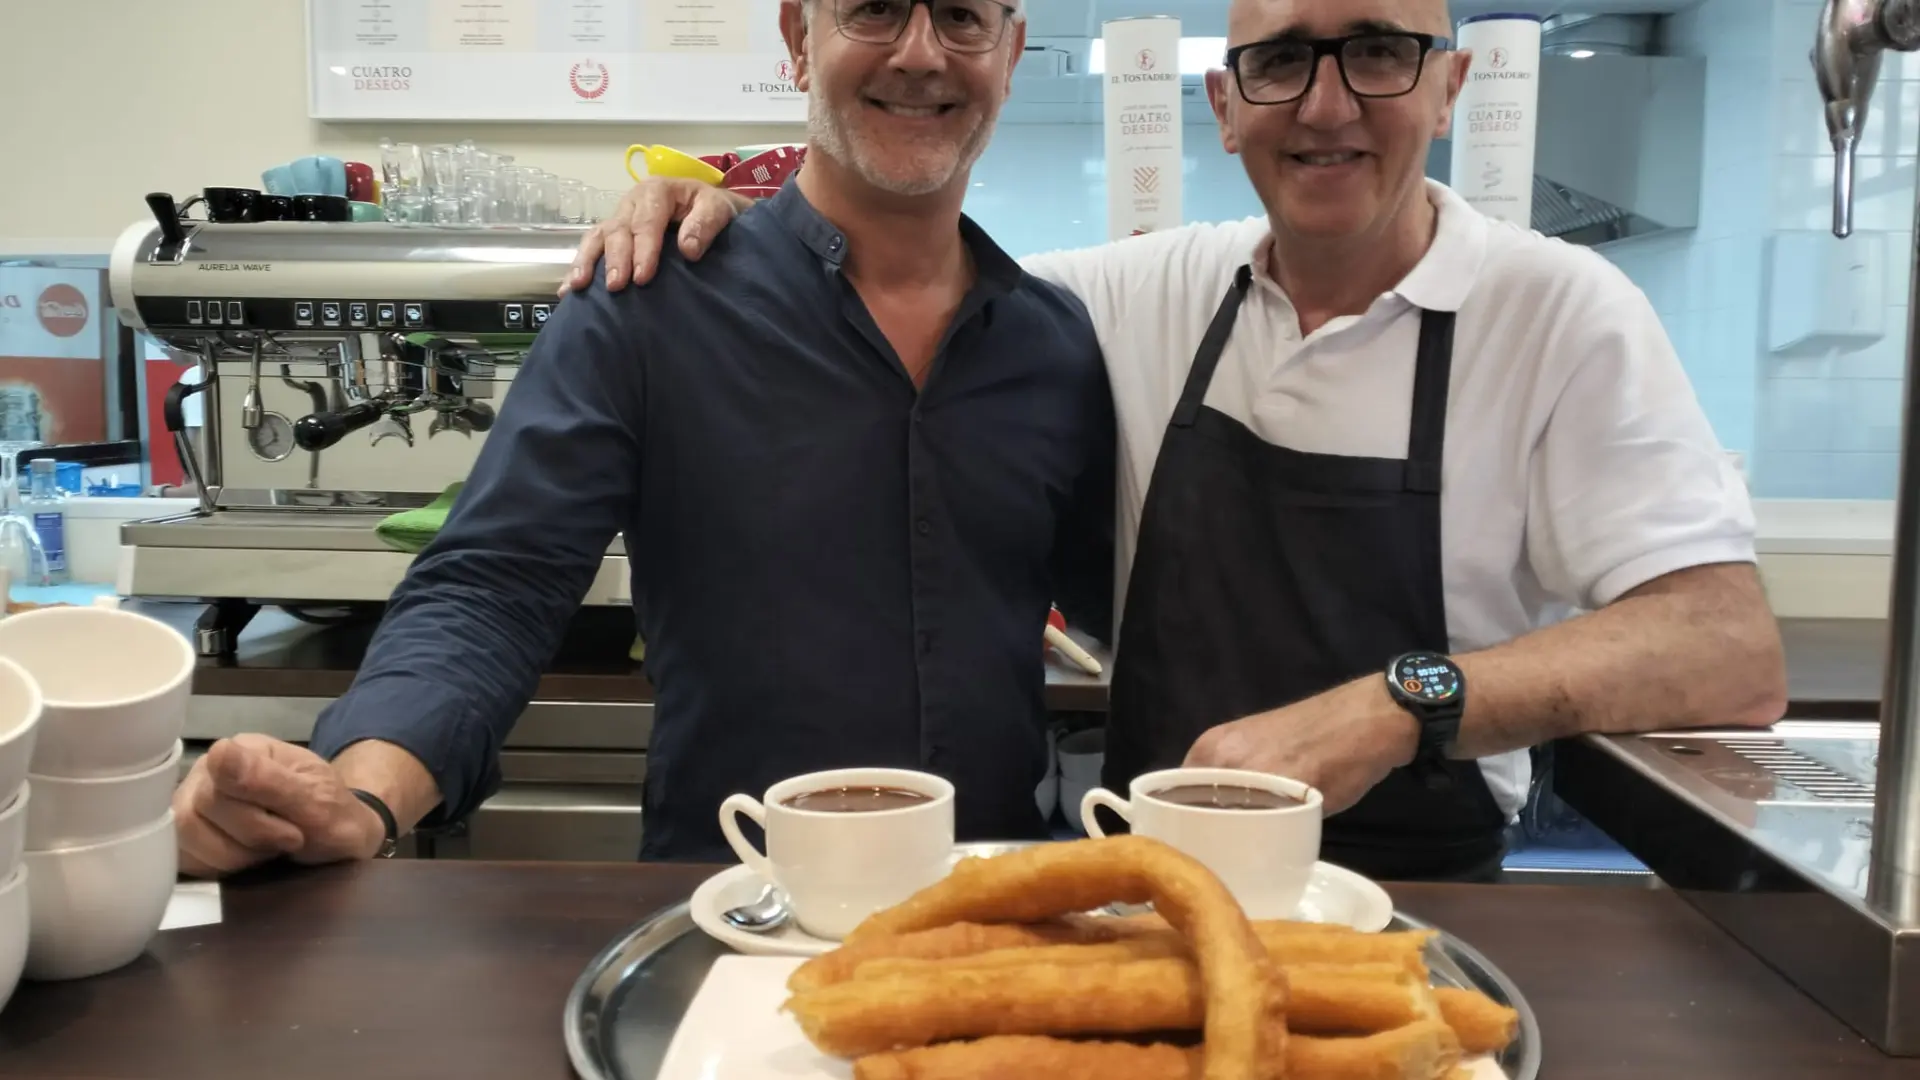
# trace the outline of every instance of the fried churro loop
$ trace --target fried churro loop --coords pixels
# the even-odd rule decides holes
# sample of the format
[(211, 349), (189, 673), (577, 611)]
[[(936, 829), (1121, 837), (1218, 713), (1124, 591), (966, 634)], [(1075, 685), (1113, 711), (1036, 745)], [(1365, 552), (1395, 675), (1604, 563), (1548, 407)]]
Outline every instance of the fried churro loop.
[[(1076, 1041), (1044, 1036), (999, 1036), (865, 1056), (855, 1061), (854, 1080), (1013, 1080), (1040, 1076), (1048, 1080), (1198, 1080), (1202, 1070), (1201, 1051), (1162, 1043), (1144, 1044), (1105, 1041)], [(1287, 1080), (1438, 1080), (1451, 1076), (1460, 1059), (1460, 1046), (1444, 1023), (1428, 1020), (1363, 1037), (1329, 1039), (1301, 1036), (1288, 1041)]]
[(1035, 922), (1115, 903), (1152, 903), (1158, 914), (1190, 941), (1205, 991), (1203, 1080), (1277, 1080), (1284, 1075), (1286, 990), (1282, 978), (1237, 902), (1219, 879), (1194, 859), (1159, 841), (1131, 835), (1071, 844), (1042, 845), (991, 858), (964, 860), (944, 879), (896, 906), (871, 916), (846, 938), (849, 945), (959, 922)]

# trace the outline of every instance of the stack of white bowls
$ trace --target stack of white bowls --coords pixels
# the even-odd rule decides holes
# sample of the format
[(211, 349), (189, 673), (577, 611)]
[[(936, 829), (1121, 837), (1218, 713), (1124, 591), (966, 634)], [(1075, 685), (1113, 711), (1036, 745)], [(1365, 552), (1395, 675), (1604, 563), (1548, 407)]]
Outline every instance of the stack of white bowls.
[[(44, 608), (0, 620), (0, 658), (15, 664), (38, 687), (41, 709), (23, 788), (28, 935), (23, 976), (39, 981), (82, 978), (121, 968), (141, 955), (160, 927), (177, 879), (177, 851), (170, 800), (181, 775), (182, 735), (195, 657), (185, 637), (165, 624), (142, 615), (98, 607)], [(0, 785), (5, 783), (5, 750), (0, 748)], [(5, 680), (0, 679), (0, 709), (4, 709)], [(4, 944), (0, 942), (0, 975), (4, 975)]]
[(0, 658), (0, 1009), (4, 1007), (19, 982), (28, 951), (29, 921), (28, 869), (23, 862), (23, 854), (29, 797), (26, 778), (43, 710), (38, 685), (16, 664)]

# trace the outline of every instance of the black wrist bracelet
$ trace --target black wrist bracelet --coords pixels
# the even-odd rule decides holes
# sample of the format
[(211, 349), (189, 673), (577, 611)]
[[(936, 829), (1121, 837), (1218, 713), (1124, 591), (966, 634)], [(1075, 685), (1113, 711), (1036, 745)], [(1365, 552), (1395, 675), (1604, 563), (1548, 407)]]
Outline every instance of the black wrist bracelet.
[(384, 827), (384, 837), (382, 845), (376, 856), (380, 858), (391, 858), (397, 850), (398, 832), (397, 820), (391, 810), (383, 800), (369, 792), (359, 789), (350, 789), (351, 793), (362, 802), (373, 809), (380, 818)]

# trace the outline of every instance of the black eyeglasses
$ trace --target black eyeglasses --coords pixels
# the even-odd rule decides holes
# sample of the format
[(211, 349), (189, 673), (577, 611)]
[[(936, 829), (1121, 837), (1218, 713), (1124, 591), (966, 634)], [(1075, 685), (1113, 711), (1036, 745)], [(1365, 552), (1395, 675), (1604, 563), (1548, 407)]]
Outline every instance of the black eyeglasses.
[(1256, 105), (1284, 104), (1303, 98), (1311, 89), (1323, 57), (1334, 56), (1345, 87), (1359, 98), (1391, 98), (1409, 93), (1419, 82), (1427, 56), (1431, 51), (1451, 49), (1451, 41), (1428, 33), (1373, 31), (1323, 39), (1278, 38), (1235, 46), (1227, 51), (1224, 62), (1233, 72), (1243, 100)]
[(848, 39), (865, 44), (890, 45), (899, 40), (909, 23), (915, 7), (924, 4), (929, 10), (936, 36), (946, 48), (955, 52), (978, 53), (988, 52), (998, 46), (1015, 17), (1016, 9), (997, 0), (833, 0), (838, 30)]

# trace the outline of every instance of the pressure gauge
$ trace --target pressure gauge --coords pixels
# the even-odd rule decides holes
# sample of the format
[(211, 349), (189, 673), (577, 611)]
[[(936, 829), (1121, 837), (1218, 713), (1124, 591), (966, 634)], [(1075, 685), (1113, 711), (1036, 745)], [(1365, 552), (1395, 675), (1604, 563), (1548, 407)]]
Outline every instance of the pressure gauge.
[(289, 419), (277, 412), (266, 412), (262, 415), (260, 424), (247, 432), (249, 447), (256, 457), (268, 462), (279, 462), (290, 456), (296, 448), (293, 425)]

